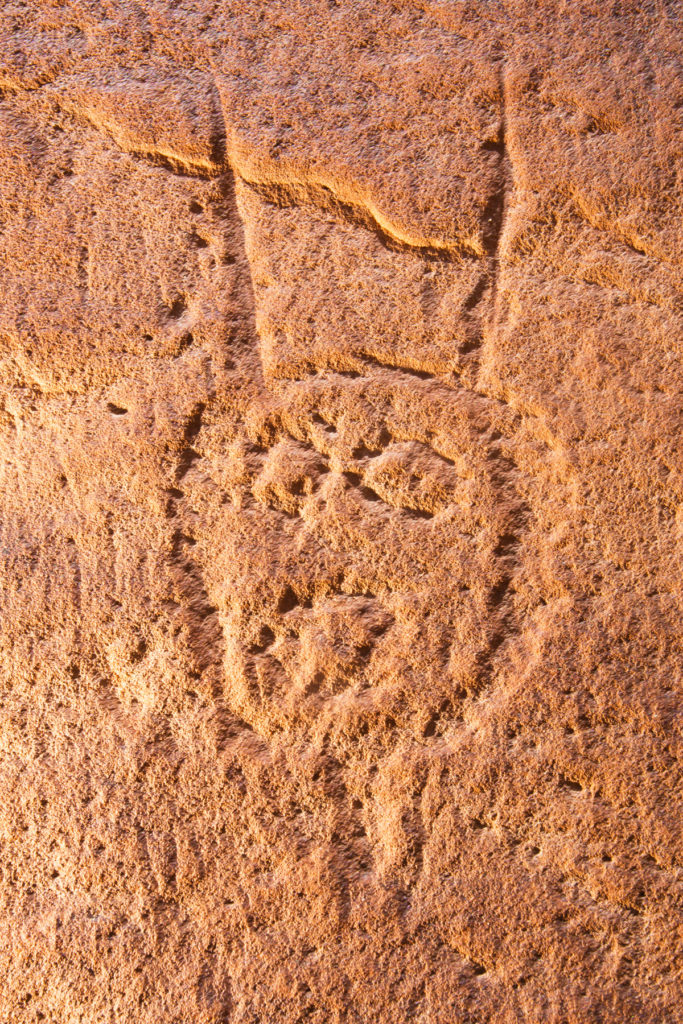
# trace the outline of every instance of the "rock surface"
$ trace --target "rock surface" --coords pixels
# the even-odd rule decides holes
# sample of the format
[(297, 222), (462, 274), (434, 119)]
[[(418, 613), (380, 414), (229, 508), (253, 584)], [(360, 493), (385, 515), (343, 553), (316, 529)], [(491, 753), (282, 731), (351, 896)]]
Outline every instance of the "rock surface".
[(682, 1004), (683, 844), (681, 825), (683, 298), (683, 7), (677, 2), (530, 3), (447, 0), (152, 0), (148, 3), (38, 0), (3, 4), (0, 16), (0, 504), (0, 1021), (58, 1024), (486, 1024), (675, 1024)]

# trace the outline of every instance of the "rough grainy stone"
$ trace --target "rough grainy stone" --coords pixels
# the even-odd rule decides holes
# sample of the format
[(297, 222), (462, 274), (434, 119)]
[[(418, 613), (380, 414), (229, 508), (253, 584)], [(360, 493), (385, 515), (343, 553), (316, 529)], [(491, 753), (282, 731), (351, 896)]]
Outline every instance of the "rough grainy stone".
[(676, 1024), (682, 1011), (683, 915), (681, 804), (683, 305), (683, 5), (670, 0), (589, 3), (438, 0), (149, 0), (4, 2), (0, 27), (0, 1022), (61, 1024)]

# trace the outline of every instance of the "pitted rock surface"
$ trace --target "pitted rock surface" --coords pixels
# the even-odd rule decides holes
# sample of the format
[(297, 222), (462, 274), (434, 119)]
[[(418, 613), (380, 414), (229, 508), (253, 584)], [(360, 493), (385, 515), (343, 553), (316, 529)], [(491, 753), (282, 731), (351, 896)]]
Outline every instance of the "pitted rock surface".
[(683, 370), (683, 61), (683, 6), (674, 0), (593, 4), (424, 0), (152, 0), (148, 2), (6, 2), (0, 14), (0, 616), (0, 1021), (4, 1024), (598, 1024), (677, 1024), (683, 1001), (683, 866), (680, 704), (683, 675)]

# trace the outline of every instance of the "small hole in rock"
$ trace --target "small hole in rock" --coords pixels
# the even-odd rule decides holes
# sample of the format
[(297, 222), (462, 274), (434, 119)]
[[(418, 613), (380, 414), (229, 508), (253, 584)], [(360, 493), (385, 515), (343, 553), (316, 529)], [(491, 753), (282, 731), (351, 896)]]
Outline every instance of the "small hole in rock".
[(361, 444), (352, 450), (352, 454), (355, 459), (374, 457), (381, 454), (381, 449), (374, 449), (368, 448), (365, 444)]
[(315, 674), (312, 680), (307, 687), (306, 692), (307, 695), (314, 695), (320, 692), (321, 687), (324, 680), (324, 676), (322, 672), (318, 671)]
[(295, 592), (291, 587), (287, 587), (284, 591), (279, 600), (277, 610), (280, 614), (284, 614), (294, 609), (300, 603)]
[(423, 731), (423, 737), (429, 737), (434, 736), (436, 731), (436, 724), (437, 720), (436, 717), (432, 717), (429, 721), (425, 727)]
[(337, 432), (334, 426), (326, 421), (319, 414), (314, 414), (312, 418), (312, 422), (320, 426), (327, 432), (332, 434)]
[(408, 518), (415, 519), (425, 519), (429, 520), (434, 518), (434, 514), (428, 511), (420, 509), (405, 509), (404, 511)]
[(366, 486), (362, 486), (360, 490), (362, 497), (371, 502), (376, 502), (381, 500), (379, 495), (374, 491), (370, 488)]
[(135, 664), (142, 660), (148, 649), (147, 642), (141, 637), (136, 647), (130, 654), (130, 663)]
[(174, 301), (170, 307), (169, 312), (169, 316), (174, 319), (179, 319), (187, 308), (185, 299), (181, 296), (178, 296)]
[(273, 643), (275, 639), (275, 635), (272, 629), (265, 624), (260, 631), (258, 644), (262, 650)]

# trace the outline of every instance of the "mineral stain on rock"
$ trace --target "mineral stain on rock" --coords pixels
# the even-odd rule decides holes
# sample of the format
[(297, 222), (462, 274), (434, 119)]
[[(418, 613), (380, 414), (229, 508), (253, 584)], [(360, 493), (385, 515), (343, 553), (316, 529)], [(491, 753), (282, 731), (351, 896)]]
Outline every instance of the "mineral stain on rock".
[(681, 1011), (680, 713), (683, 509), (681, 463), (681, 5), (675, 2), (586, 5), (359, 1), (95, 3), (6, 5), (0, 14), (0, 476), (0, 977), (0, 1021), (165, 1024), (361, 1024), (675, 1023)]

